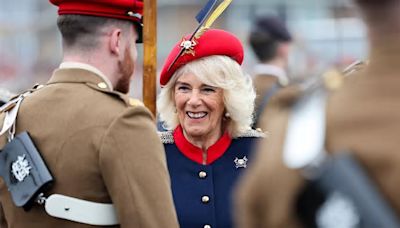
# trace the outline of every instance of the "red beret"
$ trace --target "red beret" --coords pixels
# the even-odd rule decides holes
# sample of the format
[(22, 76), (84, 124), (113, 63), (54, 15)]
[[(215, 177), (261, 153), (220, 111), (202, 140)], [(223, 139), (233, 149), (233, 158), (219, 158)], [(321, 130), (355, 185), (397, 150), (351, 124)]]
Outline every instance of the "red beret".
[[(160, 85), (163, 86), (167, 84), (173, 74), (182, 66), (194, 60), (204, 57), (215, 55), (224, 55), (230, 57), (238, 63), (242, 64), (244, 55), (243, 51), (243, 47), (239, 39), (227, 31), (215, 29), (208, 29), (199, 39), (194, 38), (191, 43), (189, 40), (191, 35), (188, 35), (176, 44), (165, 61), (160, 78)], [(183, 48), (185, 49), (181, 55), (177, 58)], [(176, 58), (178, 59), (174, 62), (173, 62)]]
[(72, 14), (87, 15), (105, 17), (120, 19), (128, 20), (142, 24), (143, 6), (142, 0), (50, 0), (51, 3), (59, 7), (58, 12), (59, 15), (68, 14)]

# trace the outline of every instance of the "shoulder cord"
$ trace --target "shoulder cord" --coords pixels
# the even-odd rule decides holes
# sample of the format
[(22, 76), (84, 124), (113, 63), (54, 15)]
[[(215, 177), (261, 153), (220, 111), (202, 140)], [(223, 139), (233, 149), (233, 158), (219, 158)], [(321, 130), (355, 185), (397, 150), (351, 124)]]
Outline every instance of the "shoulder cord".
[(6, 116), (5, 116), (2, 129), (0, 133), (0, 137), (2, 135), (8, 130), (8, 142), (9, 142), (14, 138), (15, 132), (15, 124), (18, 112), (23, 99), (28, 96), (33, 92), (31, 91), (27, 91), (16, 98), (12, 100), (7, 104), (12, 105), (14, 105), (14, 107), (6, 111)]

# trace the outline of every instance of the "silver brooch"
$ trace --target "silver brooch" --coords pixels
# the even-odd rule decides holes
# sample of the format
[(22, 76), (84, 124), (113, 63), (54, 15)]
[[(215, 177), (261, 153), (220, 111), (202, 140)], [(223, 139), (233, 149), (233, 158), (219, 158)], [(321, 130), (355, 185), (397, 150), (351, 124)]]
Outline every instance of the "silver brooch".
[(237, 168), (247, 168), (247, 162), (248, 160), (246, 156), (244, 156), (244, 157), (240, 159), (236, 157), (234, 161), (236, 169)]
[(30, 173), (30, 169), (33, 167), (30, 167), (28, 161), (25, 157), (26, 156), (25, 154), (22, 156), (18, 156), (16, 162), (15, 160), (12, 164), (12, 172), (15, 178), (20, 182), (22, 182)]
[(182, 47), (184, 51), (183, 50), (183, 54), (192, 54), (193, 56), (195, 55), (194, 48), (197, 44), (197, 43), (194, 39), (192, 40), (187, 40), (183, 39), (180, 45), (180, 47)]

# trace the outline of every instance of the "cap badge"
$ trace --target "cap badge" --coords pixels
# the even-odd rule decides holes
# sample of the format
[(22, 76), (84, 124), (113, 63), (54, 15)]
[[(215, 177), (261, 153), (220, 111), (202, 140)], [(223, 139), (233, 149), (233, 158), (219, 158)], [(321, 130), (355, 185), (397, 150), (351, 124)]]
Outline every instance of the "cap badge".
[(137, 19), (142, 19), (142, 15), (138, 13), (135, 13), (131, 11), (128, 11), (126, 14), (129, 16), (139, 18)]
[(244, 156), (244, 157), (240, 159), (236, 157), (234, 161), (235, 165), (235, 166), (237, 169), (240, 168), (247, 168), (247, 162), (248, 160), (246, 156)]
[(192, 40), (187, 40), (183, 39), (180, 45), (183, 49), (183, 51), (182, 55), (185, 54), (192, 54), (194, 57), (195, 55), (194, 47), (198, 44), (197, 43), (194, 39)]
[(196, 16), (196, 19), (199, 24), (188, 40), (183, 39), (180, 45), (181, 48), (179, 52), (168, 66), (167, 71), (169, 71), (178, 59), (181, 56), (185, 54), (190, 54), (195, 56), (194, 46), (198, 45), (195, 39), (201, 38), (200, 37), (214, 22), (230, 4), (233, 0), (224, 0), (216, 7), (218, 0), (208, 0), (207, 4), (202, 8)]

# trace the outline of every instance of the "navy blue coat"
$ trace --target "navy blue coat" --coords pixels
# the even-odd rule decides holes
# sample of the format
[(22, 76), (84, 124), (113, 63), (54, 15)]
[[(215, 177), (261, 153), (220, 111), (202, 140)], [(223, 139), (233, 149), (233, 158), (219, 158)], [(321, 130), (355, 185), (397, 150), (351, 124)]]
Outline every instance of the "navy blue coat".
[(241, 174), (245, 169), (247, 165), (247, 160), (251, 162), (253, 148), (255, 143), (264, 134), (253, 130), (240, 137), (232, 140), (225, 151), (223, 151), (217, 159), (208, 164), (204, 165), (189, 158), (187, 154), (179, 150), (171, 131), (162, 133), (162, 138), (166, 152), (168, 167), (171, 178), (172, 189), (174, 200), (179, 222), (182, 228), (201, 228), (205, 227), (212, 228), (233, 227), (232, 212), (233, 212), (232, 203), (232, 192), (236, 182)]

